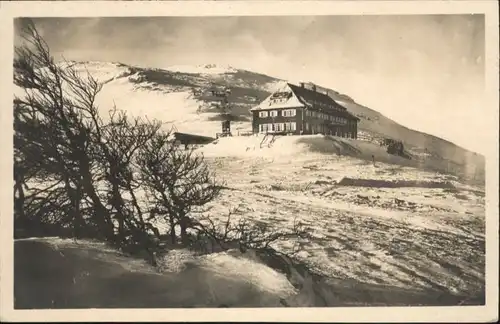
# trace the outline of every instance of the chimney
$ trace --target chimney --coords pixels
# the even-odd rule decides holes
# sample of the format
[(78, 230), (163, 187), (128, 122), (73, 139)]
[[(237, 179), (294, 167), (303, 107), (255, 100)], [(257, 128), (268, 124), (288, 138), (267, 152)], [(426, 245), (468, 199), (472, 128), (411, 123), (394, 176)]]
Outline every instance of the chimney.
[(305, 86), (304, 82), (301, 82), (299, 83), (301, 88), (304, 88)]
[(316, 92), (316, 85), (314, 84), (313, 83), (311, 87), (312, 91)]

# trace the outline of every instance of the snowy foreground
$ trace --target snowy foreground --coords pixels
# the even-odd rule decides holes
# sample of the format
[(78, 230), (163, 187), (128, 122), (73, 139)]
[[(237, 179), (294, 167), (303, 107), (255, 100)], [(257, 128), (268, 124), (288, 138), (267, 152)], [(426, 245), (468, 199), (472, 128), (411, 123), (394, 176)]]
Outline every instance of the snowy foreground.
[[(367, 156), (376, 155), (375, 165), (369, 160), (337, 155), (333, 152), (348, 154), (321, 136), (304, 136), (301, 140), (294, 137), (280, 137), (270, 147), (259, 148), (260, 138), (251, 137), (244, 139), (221, 139), (219, 143), (207, 145), (201, 149), (219, 175), (225, 179), (229, 188), (215, 204), (210, 215), (223, 218), (229, 208), (237, 207), (240, 216), (278, 228), (292, 225), (295, 219), (306, 225), (314, 239), (299, 242), (281, 242), (276, 248), (288, 252), (298, 243), (304, 248), (297, 256), (328, 277), (351, 279), (365, 283), (380, 284), (417, 289), (431, 288), (441, 291), (474, 295), (484, 289), (485, 243), (485, 225), (484, 188), (462, 185), (456, 177), (378, 161), (397, 159), (373, 148)], [(330, 154), (311, 153), (311, 144), (319, 144), (332, 149)], [(350, 141), (353, 149), (359, 148), (355, 141)], [(362, 147), (358, 155), (363, 157)]]
[[(484, 233), (484, 188), (461, 185), (456, 177), (397, 165), (340, 155), (311, 152), (311, 145), (320, 143), (325, 149), (330, 140), (319, 136), (278, 138), (271, 146), (259, 147), (263, 137), (242, 137), (226, 138), (200, 148), (217, 174), (226, 181), (227, 186), (219, 199), (211, 204), (210, 217), (224, 221), (229, 209), (237, 208), (231, 219), (242, 218), (280, 229), (293, 226), (294, 221), (300, 221), (311, 235), (310, 239), (279, 241), (273, 247), (284, 252), (293, 252), (298, 246), (302, 249), (295, 257), (317, 274), (311, 276), (297, 268), (287, 275), (259, 258), (251, 251), (244, 254), (233, 250), (199, 257), (185, 250), (173, 250), (161, 260), (161, 270), (154, 269), (143, 261), (129, 258), (99, 243), (52, 238), (17, 240), (15, 244), (16, 308), (140, 307), (259, 307), (413, 305), (463, 305), (484, 303), (485, 238)], [(354, 148), (360, 148), (355, 141), (350, 141)], [(377, 153), (375, 146), (369, 154)]]

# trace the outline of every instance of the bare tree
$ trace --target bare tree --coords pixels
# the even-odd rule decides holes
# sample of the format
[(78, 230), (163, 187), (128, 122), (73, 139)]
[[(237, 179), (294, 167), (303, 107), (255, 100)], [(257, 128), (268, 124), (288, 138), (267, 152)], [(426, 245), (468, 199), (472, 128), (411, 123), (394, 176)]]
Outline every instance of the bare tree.
[[(37, 31), (33, 23), (28, 22), (23, 31), (25, 44), (17, 48), (14, 64), (14, 83), (24, 90), (24, 94), (15, 98), (14, 104), (15, 126), (15, 153), (22, 163), (18, 163), (18, 170), (29, 170), (31, 180), (43, 179), (45, 175), (50, 174), (53, 182), (64, 184), (66, 197), (69, 201), (74, 228), (77, 228), (85, 223), (80, 209), (84, 199), (88, 199), (92, 208), (89, 215), (103, 237), (109, 240), (114, 240), (114, 227), (111, 215), (98, 191), (95, 181), (96, 175), (103, 170), (103, 161), (96, 157), (100, 156), (103, 122), (100, 117), (95, 100), (103, 86), (89, 74), (85, 75), (81, 74), (69, 62), (59, 63), (55, 62), (46, 43)], [(38, 181), (37, 186), (43, 185)], [(22, 164), (27, 164), (23, 169)]]
[(141, 204), (141, 197), (138, 197), (137, 192), (143, 190), (143, 182), (137, 162), (137, 156), (143, 146), (162, 134), (161, 129), (161, 123), (157, 121), (142, 120), (141, 118), (130, 118), (123, 112), (118, 112), (115, 108), (110, 111), (110, 120), (108, 126), (103, 128), (101, 146), (101, 158), (105, 163), (104, 177), (108, 185), (108, 201), (113, 208), (118, 224), (118, 232), (121, 240), (127, 240), (127, 236), (131, 237), (134, 242), (140, 242), (146, 246), (150, 243), (147, 233), (151, 232), (157, 239), (160, 235), (158, 229), (145, 219), (146, 212)]
[(191, 214), (198, 207), (202, 206), (216, 198), (220, 191), (221, 185), (210, 171), (202, 155), (195, 154), (193, 149), (183, 150), (174, 144), (169, 133), (164, 133), (154, 138), (140, 150), (138, 161), (142, 177), (152, 201), (154, 217), (162, 216), (169, 225), (171, 241), (174, 245), (177, 239), (175, 229), (178, 224), (183, 245), (188, 245), (188, 235), (187, 230), (193, 225)]

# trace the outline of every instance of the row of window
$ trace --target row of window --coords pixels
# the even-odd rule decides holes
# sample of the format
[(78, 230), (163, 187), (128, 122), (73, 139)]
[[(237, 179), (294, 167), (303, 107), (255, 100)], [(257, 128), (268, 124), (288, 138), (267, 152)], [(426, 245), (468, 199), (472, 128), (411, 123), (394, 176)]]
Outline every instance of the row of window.
[[(312, 111), (310, 110), (306, 110), (306, 116), (326, 120), (343, 124), (354, 124), (354, 121), (350, 121), (343, 117), (329, 115), (321, 112)], [(280, 111), (281, 111), (281, 116), (286, 117), (292, 117), (296, 116), (296, 109), (284, 109), (282, 110), (261, 111), (260, 110), (259, 115), (260, 118), (275, 117), (280, 116)]]
[[(270, 117), (275, 117), (279, 116), (279, 111), (277, 110), (273, 110), (269, 111), (260, 111), (259, 113), (259, 117), (263, 118)], [(296, 109), (284, 109), (286, 110), (281, 110), (282, 114), (282, 116), (287, 117), (291, 117), (296, 116)]]
[(295, 122), (292, 122), (288, 123), (278, 123), (260, 124), (259, 127), (259, 132), (261, 133), (272, 132), (291, 131), (295, 131), (296, 129), (296, 124)]
[(334, 116), (319, 112), (314, 111), (306, 110), (306, 116), (308, 116), (320, 119), (334, 121), (340, 123), (345, 124), (349, 123), (347, 119), (342, 117)]
[(313, 134), (318, 133), (323, 133), (325, 134), (339, 136), (349, 138), (355, 138), (355, 133), (353, 132), (343, 132), (339, 130), (333, 130), (323, 125), (321, 125), (305, 123), (305, 130), (308, 132), (312, 132)]

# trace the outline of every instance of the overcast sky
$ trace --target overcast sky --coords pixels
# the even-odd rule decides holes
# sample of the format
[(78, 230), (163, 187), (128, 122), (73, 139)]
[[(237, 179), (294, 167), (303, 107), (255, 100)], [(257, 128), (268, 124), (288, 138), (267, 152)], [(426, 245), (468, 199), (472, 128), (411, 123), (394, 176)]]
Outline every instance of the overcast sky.
[(134, 65), (157, 67), (182, 64), (226, 64), (294, 81), (300, 80), (309, 81), (338, 90), (351, 96), (358, 102), (376, 110), (408, 127), (433, 134), (470, 149), (481, 152), (482, 145), (476, 140), (487, 139), (480, 131), (484, 122), (483, 110), (485, 30), (483, 15), (427, 15), (423, 16), (329, 16), (287, 17), (215, 17), (101, 18), (45, 18), (34, 20), (56, 57), (63, 53), (67, 59), (117, 61)]

